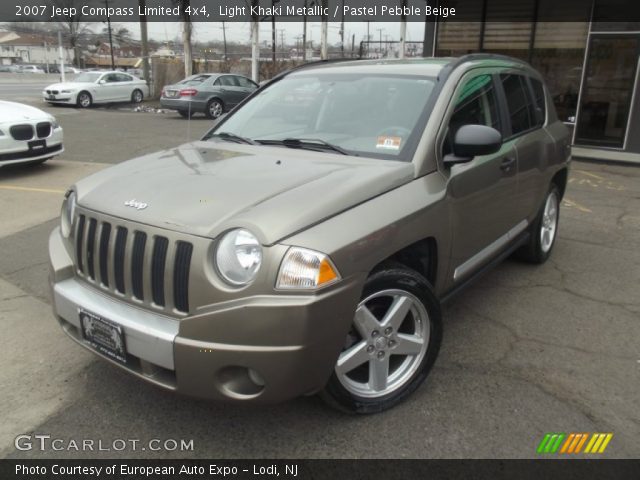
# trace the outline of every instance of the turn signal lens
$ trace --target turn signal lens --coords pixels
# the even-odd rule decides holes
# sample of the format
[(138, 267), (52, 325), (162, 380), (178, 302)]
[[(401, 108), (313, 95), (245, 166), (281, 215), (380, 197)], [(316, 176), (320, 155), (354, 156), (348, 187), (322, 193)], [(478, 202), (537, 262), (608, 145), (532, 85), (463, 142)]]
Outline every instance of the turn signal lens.
[(286, 253), (280, 268), (276, 288), (281, 289), (292, 289), (313, 290), (334, 283), (340, 279), (340, 275), (328, 256), (324, 254), (311, 250), (296, 247), (292, 247)]

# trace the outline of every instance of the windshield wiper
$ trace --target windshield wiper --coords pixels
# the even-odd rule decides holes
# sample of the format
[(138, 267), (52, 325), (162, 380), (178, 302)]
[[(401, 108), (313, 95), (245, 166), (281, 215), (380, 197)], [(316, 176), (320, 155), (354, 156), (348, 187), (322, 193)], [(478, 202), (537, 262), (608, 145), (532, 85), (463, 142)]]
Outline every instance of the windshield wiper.
[(358, 156), (338, 146), (325, 141), (321, 139), (308, 138), (287, 138), (282, 140), (269, 140), (271, 139), (256, 140), (257, 143), (267, 145), (282, 145), (291, 148), (296, 148), (312, 150), (330, 150), (345, 155), (351, 155)]
[(225, 140), (237, 143), (242, 143), (254, 145), (258, 144), (257, 142), (249, 138), (240, 136), (229, 132), (221, 132), (219, 133), (213, 133), (205, 138), (208, 139), (214, 137), (219, 137)]

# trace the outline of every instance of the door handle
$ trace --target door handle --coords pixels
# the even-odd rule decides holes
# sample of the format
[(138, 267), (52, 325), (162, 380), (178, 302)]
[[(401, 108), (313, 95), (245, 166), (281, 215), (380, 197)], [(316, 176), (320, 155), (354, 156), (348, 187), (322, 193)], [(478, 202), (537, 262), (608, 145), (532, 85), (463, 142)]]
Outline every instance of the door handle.
[(516, 161), (514, 157), (505, 157), (501, 163), (500, 168), (503, 172), (507, 172), (511, 170), (511, 169), (514, 165)]

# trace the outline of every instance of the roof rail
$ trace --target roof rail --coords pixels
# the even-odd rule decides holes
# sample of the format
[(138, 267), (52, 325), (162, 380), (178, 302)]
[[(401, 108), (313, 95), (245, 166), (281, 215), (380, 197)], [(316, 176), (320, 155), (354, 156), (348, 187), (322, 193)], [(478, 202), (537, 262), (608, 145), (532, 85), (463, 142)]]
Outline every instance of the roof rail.
[(516, 58), (500, 54), (486, 53), (472, 53), (470, 54), (466, 54), (458, 58), (449, 64), (452, 70), (456, 68), (463, 63), (472, 61), (477, 60), (500, 60), (509, 62), (514, 63), (519, 63), (530, 67), (529, 63), (523, 60)]

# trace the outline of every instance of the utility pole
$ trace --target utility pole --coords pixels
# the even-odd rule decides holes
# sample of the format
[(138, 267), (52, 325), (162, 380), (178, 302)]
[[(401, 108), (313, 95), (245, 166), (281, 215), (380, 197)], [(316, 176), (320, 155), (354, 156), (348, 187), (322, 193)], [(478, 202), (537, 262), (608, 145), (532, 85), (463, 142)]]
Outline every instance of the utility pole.
[(379, 36), (379, 51), (381, 58), (382, 56), (382, 31), (384, 31), (384, 28), (378, 28)]
[(406, 29), (407, 25), (407, 21), (405, 13), (404, 14), (407, 4), (407, 0), (403, 0), (402, 4), (403, 12), (401, 19), (400, 30), (400, 47), (399, 58), (403, 59), (405, 57)]
[[(259, 83), (259, 58), (260, 54), (259, 39), (259, 19), (257, 15), (253, 15), (252, 19), (251, 28), (252, 56), (252, 78), (254, 82)], [(258, 7), (258, 0), (251, 0), (252, 6)]]
[[(107, 13), (107, 19), (108, 33), (110, 49), (111, 62), (111, 66), (112, 70), (115, 70), (115, 66), (113, 49), (112, 32), (109, 14)], [(109, 10), (109, 4), (108, 0), (105, 0), (105, 4), (107, 11), (108, 12)]]
[(284, 58), (285, 44), (285, 39), (284, 32), (285, 34), (285, 29), (279, 29), (280, 36), (281, 52), (281, 58)]
[[(328, 60), (328, 16), (323, 14), (322, 16), (321, 29), (321, 60)], [(328, 10), (328, 0), (322, 0), (323, 12)]]
[(225, 62), (228, 60), (227, 55), (227, 49), (226, 32), (226, 28), (224, 20), (222, 23), (223, 36), (224, 52), (224, 58)]
[[(139, 18), (141, 38), (142, 56), (143, 73), (145, 82), (151, 91), (150, 76), (149, 54), (148, 45), (148, 36), (146, 18), (146, 14), (143, 13)], [(139, 12), (146, 12), (146, 0), (138, 0)]]
[(307, 0), (304, 0), (304, 6), (303, 27), (302, 47), (303, 55), (302, 53), (302, 58), (303, 62), (306, 61), (306, 57), (307, 29), (307, 15), (306, 11), (307, 5)]
[(46, 41), (44, 41), (44, 49), (46, 72), (47, 74), (51, 72), (49, 72), (48, 53), (48, 45)]
[(344, 22), (344, 0), (342, 2), (343, 9), (342, 7), (341, 12), (342, 12), (341, 19), (340, 35), (341, 39), (341, 57), (344, 58), (344, 31), (345, 27)]
[(64, 61), (63, 51), (62, 36), (61, 31), (58, 31), (59, 54), (59, 60), (61, 76), (61, 82), (63, 83), (65, 82)]
[[(275, 64), (276, 60), (276, 18), (273, 14), (271, 18), (272, 22), (272, 63)], [(273, 10), (275, 5), (275, 0), (271, 0), (271, 5)]]

